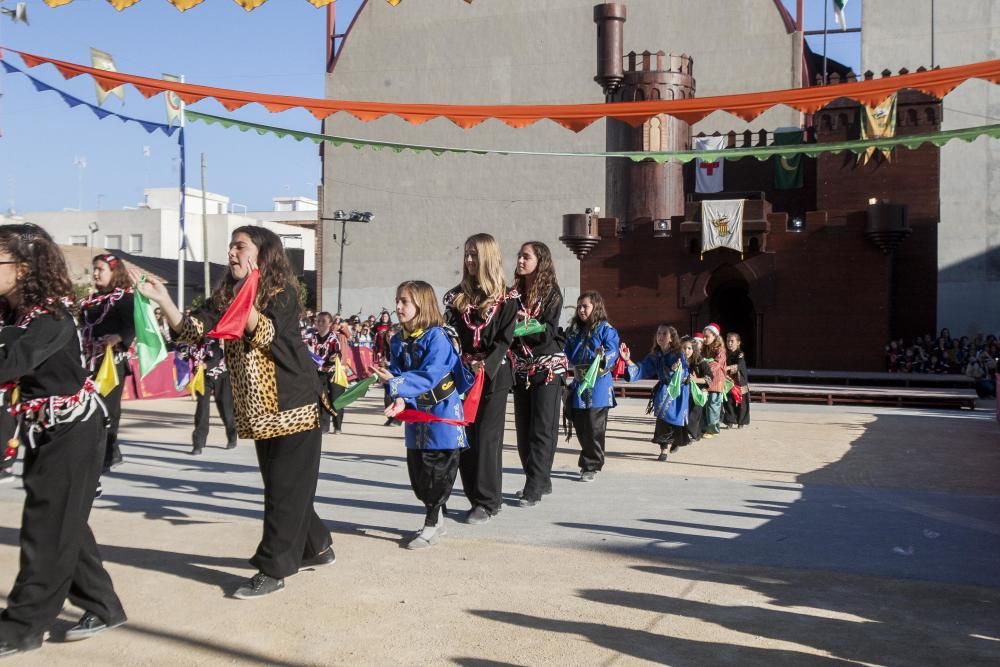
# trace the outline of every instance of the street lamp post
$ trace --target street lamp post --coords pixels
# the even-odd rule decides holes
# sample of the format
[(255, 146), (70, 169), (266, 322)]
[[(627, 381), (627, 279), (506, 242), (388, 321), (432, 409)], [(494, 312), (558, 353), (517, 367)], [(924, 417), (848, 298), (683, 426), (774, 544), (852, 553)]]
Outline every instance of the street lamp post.
[(359, 222), (367, 224), (371, 222), (374, 218), (374, 214), (366, 211), (364, 212), (353, 210), (348, 214), (344, 211), (339, 209), (334, 212), (333, 218), (328, 218), (320, 217), (321, 221), (332, 221), (342, 223), (342, 228), (339, 240), (340, 246), (340, 253), (338, 275), (338, 285), (337, 308), (338, 313), (342, 313), (342, 296), (344, 261), (344, 248), (348, 244), (346, 236), (346, 222)]

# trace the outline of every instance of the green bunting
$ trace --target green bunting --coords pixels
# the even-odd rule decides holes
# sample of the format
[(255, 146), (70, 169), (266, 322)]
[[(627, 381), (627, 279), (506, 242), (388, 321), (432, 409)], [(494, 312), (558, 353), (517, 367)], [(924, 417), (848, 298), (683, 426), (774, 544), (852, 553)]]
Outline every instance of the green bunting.
[(939, 147), (955, 139), (971, 142), (982, 136), (1000, 139), (1000, 124), (881, 139), (860, 140), (792, 145), (775, 145), (707, 151), (639, 152), (635, 151), (575, 152), (552, 152), (459, 148), (379, 141), (299, 131), (202, 113), (186, 109), (186, 119), (212, 124), (218, 123), (227, 128), (236, 128), (243, 132), (252, 130), (259, 134), (293, 138), (298, 141), (309, 140), (317, 144), (326, 142), (338, 146), (347, 145), (359, 150), (367, 148), (376, 151), (387, 149), (400, 153), (407, 150), (417, 153), (429, 152), (437, 156), (445, 154), (508, 155), (559, 157), (627, 158), (633, 161), (653, 160), (660, 163), (669, 162), (687, 163), (695, 159), (713, 161), (719, 158), (735, 161), (749, 156), (762, 161), (774, 157), (804, 156), (813, 158), (823, 154), (849, 152), (861, 154), (872, 148), (890, 149), (896, 147), (915, 149), (928, 142)]

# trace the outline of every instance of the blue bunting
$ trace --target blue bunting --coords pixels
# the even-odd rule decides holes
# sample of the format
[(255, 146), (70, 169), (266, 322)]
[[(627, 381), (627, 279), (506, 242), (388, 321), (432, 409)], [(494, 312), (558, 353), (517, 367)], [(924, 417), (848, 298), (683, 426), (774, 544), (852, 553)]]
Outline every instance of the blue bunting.
[(56, 92), (69, 107), (86, 106), (100, 119), (112, 116), (124, 122), (131, 122), (139, 124), (146, 131), (151, 134), (157, 131), (161, 131), (167, 136), (171, 136), (180, 128), (158, 123), (137, 119), (102, 108), (75, 97), (33, 77), (5, 60), (0, 61), (6, 73), (16, 73), (27, 77), (38, 92), (44, 92), (51, 91)]

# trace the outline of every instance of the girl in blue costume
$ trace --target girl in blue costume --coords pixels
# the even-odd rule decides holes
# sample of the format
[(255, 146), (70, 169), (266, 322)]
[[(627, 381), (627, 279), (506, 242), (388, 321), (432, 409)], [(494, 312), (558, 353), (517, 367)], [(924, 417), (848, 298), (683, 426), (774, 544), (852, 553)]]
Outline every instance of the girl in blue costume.
[[(433, 288), (424, 281), (407, 281), (398, 286), (396, 294), (396, 312), (403, 329), (389, 340), (389, 367), (377, 367), (375, 372), (385, 384), (387, 395), (393, 402), (385, 409), (385, 417), (392, 418), (406, 408), (414, 408), (438, 417), (459, 420), (464, 419), (461, 395), (472, 387), (474, 377), (463, 365), (444, 323)], [(460, 451), (468, 447), (464, 426), (440, 422), (406, 423), (405, 432), (408, 471), (414, 494), (425, 504), (426, 514), (423, 528), (405, 545), (410, 549), (424, 548), (436, 544), (445, 532), (441, 512), (450, 496), (458, 472)]]
[(681, 350), (679, 334), (675, 328), (662, 323), (657, 329), (652, 350), (637, 364), (632, 363), (626, 349), (622, 348), (622, 359), (628, 363), (628, 382), (640, 379), (654, 379), (658, 381), (653, 390), (649, 410), (654, 414), (656, 421), (652, 442), (660, 446), (659, 461), (667, 461), (668, 452), (674, 452), (678, 447), (687, 445), (686, 426), (688, 418), (690, 389), (686, 383), (682, 385), (680, 395), (672, 399), (668, 393), (668, 386), (676, 373), (682, 373), (681, 380), (688, 378), (687, 360)]
[[(613, 390), (614, 384), (611, 374), (619, 353), (620, 342), (618, 332), (608, 323), (606, 310), (601, 295), (595, 291), (587, 291), (578, 298), (576, 312), (566, 336), (564, 351), (574, 371), (574, 381), (569, 388), (569, 401), (567, 406), (581, 446), (578, 464), (581, 470), (580, 481), (590, 483), (604, 466), (607, 419), (610, 408), (616, 406)], [(593, 388), (579, 393), (578, 388), (591, 364), (600, 355), (600, 372)]]

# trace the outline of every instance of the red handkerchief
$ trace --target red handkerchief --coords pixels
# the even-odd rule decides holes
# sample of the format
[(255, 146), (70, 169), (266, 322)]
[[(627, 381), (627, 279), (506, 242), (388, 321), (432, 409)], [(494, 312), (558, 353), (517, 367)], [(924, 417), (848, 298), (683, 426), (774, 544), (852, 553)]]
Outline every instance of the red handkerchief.
[(259, 269), (254, 269), (248, 276), (244, 284), (214, 328), (205, 335), (224, 340), (236, 340), (243, 337), (248, 318), (256, 297), (259, 279)]

